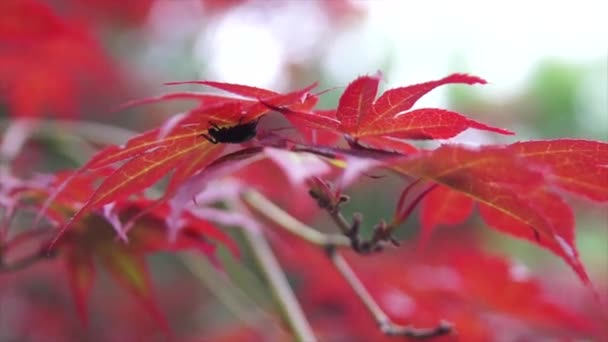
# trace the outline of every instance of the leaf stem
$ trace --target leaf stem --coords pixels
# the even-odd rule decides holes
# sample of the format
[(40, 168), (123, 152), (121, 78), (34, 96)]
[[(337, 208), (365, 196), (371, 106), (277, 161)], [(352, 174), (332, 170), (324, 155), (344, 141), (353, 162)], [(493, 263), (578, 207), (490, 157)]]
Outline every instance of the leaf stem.
[(279, 264), (266, 239), (261, 231), (254, 231), (250, 229), (243, 229), (242, 231), (245, 238), (248, 243), (267, 282), (270, 286), (284, 318), (291, 329), (297, 341), (306, 342), (313, 342), (317, 340), (293, 292), (290, 287), (286, 277)]
[(380, 329), (384, 334), (392, 336), (402, 336), (419, 339), (424, 339), (436, 337), (448, 334), (452, 332), (452, 327), (449, 323), (442, 321), (435, 327), (429, 328), (416, 328), (412, 326), (405, 326), (394, 323), (384, 312), (371, 295), (340, 253), (335, 249), (327, 249), (328, 255), (335, 267), (365, 306), (378, 324)]

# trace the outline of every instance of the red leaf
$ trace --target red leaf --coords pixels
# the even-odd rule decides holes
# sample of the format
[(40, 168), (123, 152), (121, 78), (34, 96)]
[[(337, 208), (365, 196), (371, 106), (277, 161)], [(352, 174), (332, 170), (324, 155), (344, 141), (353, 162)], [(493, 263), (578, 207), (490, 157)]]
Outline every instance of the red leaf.
[[(453, 137), (470, 127), (502, 134), (512, 134), (512, 132), (484, 124), (467, 118), (457, 113), (445, 110), (429, 108), (415, 110), (407, 112), (419, 98), (440, 85), (455, 83), (473, 84), (478, 83), (486, 83), (482, 78), (461, 74), (453, 74), (443, 79), (400, 88), (388, 90), (374, 102), (374, 98), (378, 88), (379, 76), (363, 76), (350, 83), (340, 99), (335, 119), (314, 112), (283, 112), (311, 123), (312, 127), (330, 130), (337, 130), (358, 140), (358, 138), (374, 136), (385, 137), (394, 137), (410, 139), (444, 139)], [(398, 151), (405, 149), (387, 146), (386, 148)], [(385, 149), (380, 143), (376, 148)]]
[[(153, 134), (156, 130), (147, 132), (133, 139), (123, 148), (111, 146), (101, 152), (82, 168), (78, 172), (82, 173), (93, 166), (100, 166), (107, 165), (126, 158), (132, 157), (103, 180), (101, 184), (89, 198), (85, 204), (60, 230), (50, 246), (51, 248), (67, 229), (91, 210), (98, 208), (103, 205), (140, 192), (158, 181), (194, 153), (198, 153), (209, 156), (213, 156), (212, 150), (222, 148), (221, 144), (214, 145), (199, 135), (207, 131), (208, 123), (203, 123), (195, 127), (188, 126), (180, 127), (164, 138), (159, 139)], [(173, 189), (178, 185), (177, 178), (172, 184)], [(74, 184), (67, 183), (68, 188)], [(61, 187), (58, 191), (65, 191)], [(187, 172), (193, 173), (193, 169)]]
[(117, 200), (134, 193), (138, 193), (156, 182), (181, 163), (186, 158), (194, 153), (199, 153), (205, 155), (209, 155), (210, 150), (218, 148), (220, 146), (210, 144), (208, 141), (200, 137), (200, 133), (195, 131), (193, 134), (185, 135), (179, 140), (174, 140), (174, 144), (161, 146), (150, 152), (134, 157), (118, 168), (111, 175), (106, 178), (87, 202), (87, 207), (96, 208), (107, 203)]
[(250, 121), (258, 118), (262, 115), (267, 113), (271, 109), (293, 109), (298, 110), (302, 109), (305, 110), (316, 103), (316, 96), (309, 94), (310, 90), (314, 88), (318, 84), (314, 83), (313, 84), (298, 90), (285, 94), (278, 94), (263, 98), (257, 98), (261, 101), (253, 105), (248, 109), (246, 121)]
[(394, 117), (398, 114), (408, 110), (423, 96), (434, 89), (442, 85), (451, 84), (483, 84), (488, 83), (483, 79), (478, 77), (465, 74), (452, 74), (442, 79), (388, 90), (380, 96), (374, 105), (374, 116), (365, 118), (363, 122), (365, 126), (371, 125), (375, 122), (385, 119)]
[[(530, 164), (517, 157), (510, 149), (505, 148), (487, 147), (476, 151), (457, 146), (445, 145), (436, 150), (425, 152), (396, 164), (396, 169), (412, 176), (425, 178), (447, 186), (472, 198), (484, 206), (493, 209), (493, 215), (483, 215), (490, 225), (501, 229), (519, 237), (532, 235), (536, 243), (549, 248), (568, 263), (585, 283), (589, 285), (589, 280), (583, 267), (578, 259), (578, 254), (573, 240), (574, 224), (568, 216), (553, 215), (552, 209), (568, 208), (557, 196), (547, 191), (544, 174), (530, 168)], [(511, 229), (504, 228), (508, 219)]]
[(178, 85), (191, 84), (204, 85), (219, 89), (238, 95), (249, 98), (256, 99), (276, 96), (280, 94), (279, 93), (265, 89), (244, 85), (230, 83), (211, 81), (183, 81), (179, 82), (168, 82), (164, 84), (169, 85)]
[(58, 15), (43, 1), (20, 0), (20, 1), (0, 1), (0, 40), (2, 44), (0, 51), (0, 81), (2, 88), (0, 99), (9, 105), (8, 115), (22, 117), (38, 117), (48, 114), (63, 116), (72, 116), (78, 113), (79, 102), (84, 97), (94, 94), (95, 98), (102, 98), (109, 95), (116, 95), (121, 87), (120, 78), (113, 64), (86, 26)]
[(510, 145), (510, 149), (529, 162), (534, 164), (542, 171), (547, 169), (549, 179), (558, 186), (566, 190), (586, 197), (596, 201), (608, 201), (608, 143), (595, 141), (571, 139), (520, 142)]
[(433, 231), (438, 225), (457, 225), (462, 223), (472, 214), (474, 202), (472, 198), (467, 196), (462, 193), (445, 186), (438, 186), (427, 195), (423, 200), (421, 204), (421, 211), (420, 218), (421, 222), (420, 245), (425, 246)]
[[(210, 149), (215, 149), (218, 145), (211, 145), (206, 140), (199, 138), (199, 143), (195, 145), (189, 144), (185, 146), (170, 146), (164, 147), (150, 153), (135, 157), (127, 162), (107, 177), (91, 196), (86, 203), (70, 220), (67, 224), (62, 227), (56, 239), (68, 228), (71, 223), (78, 220), (90, 211), (103, 205), (126, 197), (134, 193), (138, 193), (156, 182), (176, 167), (185, 158), (193, 152), (206, 153), (203, 147)], [(176, 183), (171, 184), (175, 187)]]
[[(187, 112), (184, 117), (177, 122), (178, 127), (188, 125), (197, 125), (203, 123), (208, 126), (212, 123), (222, 126), (229, 126), (247, 122), (257, 119), (257, 117), (248, 115), (250, 114), (249, 109), (258, 104), (254, 102), (249, 103), (241, 101), (232, 101), (217, 106), (199, 107)], [(163, 127), (163, 131), (171, 132), (172, 130), (167, 129), (167, 123)], [(171, 119), (167, 122), (172, 122)]]
[[(167, 101), (168, 100), (191, 100), (199, 102), (199, 106), (209, 106), (220, 105), (229, 102), (233, 102), (236, 100), (231, 97), (193, 92), (172, 92), (174, 93), (169, 93), (152, 97), (128, 101), (114, 108), (113, 111), (118, 111), (141, 105), (150, 104)], [(239, 100), (244, 102), (247, 100)], [(254, 101), (246, 101), (250, 103)]]
[(513, 133), (503, 129), (492, 127), (465, 117), (455, 112), (440, 109), (428, 108), (422, 108), (408, 112), (393, 118), (387, 118), (383, 120), (376, 121), (368, 126), (360, 132), (359, 136), (380, 135), (387, 135), (395, 137), (410, 139), (445, 139), (453, 137), (465, 130), (469, 128), (474, 128), (508, 135)]
[(359, 132), (360, 122), (367, 116), (371, 116), (372, 105), (377, 92), (380, 79), (380, 75), (374, 76), (361, 76), (349, 84), (340, 98), (338, 108), (336, 113), (336, 117), (341, 123), (344, 132), (355, 135)]
[(222, 149), (216, 148), (209, 148), (202, 150), (196, 150), (189, 155), (188, 157), (184, 158), (180, 165), (176, 167), (167, 186), (164, 197), (166, 198), (170, 196), (188, 179), (195, 174), (200, 171), (218, 156), (222, 151)]
[[(341, 136), (335, 129), (339, 126), (339, 122), (335, 118), (336, 110), (319, 110), (310, 112), (302, 111), (291, 111), (283, 113), (290, 122), (298, 131), (303, 137), (305, 142), (315, 145), (333, 145), (339, 140)], [(310, 116), (319, 116), (324, 117), (319, 119)], [(304, 116), (303, 118), (299, 118), (299, 116)], [(307, 108), (309, 111), (311, 108)]]
[[(202, 122), (211, 123), (230, 126), (254, 121), (259, 119), (273, 108), (287, 108), (292, 106), (305, 108), (316, 103), (316, 97), (309, 94), (309, 91), (317, 85), (313, 84), (302, 89), (285, 94), (273, 93), (259, 102), (255, 102), (247, 100), (235, 99), (231, 101), (219, 101), (213, 104), (202, 104), (201, 106), (187, 112), (176, 120), (172, 118), (165, 124), (161, 130), (163, 132), (171, 131), (172, 128), (177, 125), (198, 124)], [(237, 87), (236, 91), (241, 87), (254, 93), (260, 93), (259, 89), (246, 86), (236, 85), (229, 85), (232, 87)], [(200, 81), (201, 84), (216, 84), (217, 82)]]
[(408, 155), (417, 152), (418, 150), (416, 147), (402, 140), (390, 137), (382, 136), (367, 136), (359, 138), (358, 142), (366, 145), (372, 148), (396, 152), (401, 154)]
[[(514, 218), (511, 214), (484, 204), (480, 204), (480, 213), (488, 224), (500, 230), (521, 238), (524, 238), (547, 248), (563, 258), (577, 273), (584, 282), (589, 285), (590, 281), (583, 266), (580, 262), (574, 239), (574, 216), (570, 207), (556, 194), (539, 189), (530, 193), (526, 193), (525, 198), (515, 196), (519, 202), (518, 211), (527, 210), (531, 212), (526, 216), (530, 219), (527, 223), (520, 219)], [(533, 227), (542, 225), (551, 227), (553, 236), (539, 236)]]
[(297, 122), (303, 122), (311, 128), (315, 128), (332, 132), (334, 132), (338, 130), (340, 126), (340, 122), (334, 118), (329, 116), (325, 116), (323, 112), (307, 112), (287, 110), (281, 112), (291, 121), (296, 121), (296, 127), (298, 126)]
[[(117, 240), (116, 234), (106, 216), (94, 214), (87, 215), (75, 225), (57, 245), (56, 250), (59, 256), (65, 259), (70, 283), (80, 316), (86, 319), (86, 303), (94, 278), (94, 259), (98, 261), (121, 286), (128, 290), (155, 319), (165, 331), (169, 331), (168, 324), (156, 305), (144, 258), (148, 254), (160, 251), (177, 251), (187, 249), (196, 249), (205, 253), (211, 260), (215, 260), (215, 246), (211, 241), (216, 241), (225, 245), (229, 250), (238, 255), (238, 248), (228, 236), (206, 221), (196, 218), (189, 212), (185, 212), (182, 217), (188, 226), (179, 232), (174, 243), (168, 241), (168, 227), (164, 220), (169, 210), (167, 205), (154, 206), (153, 210), (147, 211), (155, 202), (151, 200), (140, 200), (133, 202), (116, 202), (115, 209), (121, 220), (127, 220), (136, 216), (140, 217), (128, 234), (129, 242)], [(74, 211), (68, 205), (63, 211)], [(141, 211), (147, 213), (140, 216)]]
[(70, 288), (76, 304), (77, 311), (79, 316), (85, 324), (88, 324), (88, 315), (87, 304), (95, 278), (95, 272), (93, 260), (89, 254), (83, 253), (83, 249), (70, 249), (65, 257), (67, 271)]

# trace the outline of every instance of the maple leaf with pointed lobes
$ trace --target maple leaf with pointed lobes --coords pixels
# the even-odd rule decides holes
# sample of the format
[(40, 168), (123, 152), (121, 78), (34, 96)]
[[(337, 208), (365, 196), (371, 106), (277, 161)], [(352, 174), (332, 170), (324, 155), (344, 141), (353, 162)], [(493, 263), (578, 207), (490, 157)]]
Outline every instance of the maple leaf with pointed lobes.
[(473, 128), (506, 135), (514, 134), (509, 131), (484, 124), (468, 118), (458, 113), (442, 109), (432, 108), (411, 109), (420, 98), (437, 87), (449, 84), (483, 84), (487, 82), (479, 77), (462, 74), (453, 74), (439, 80), (386, 90), (378, 99), (375, 99), (381, 77), (377, 74), (373, 76), (361, 76), (349, 84), (340, 98), (338, 107), (335, 111), (309, 112), (286, 109), (279, 109), (288, 117), (307, 122), (313, 127), (333, 131), (338, 131), (351, 137), (354, 143), (362, 142), (376, 148), (388, 148), (406, 153), (416, 151), (415, 147), (397, 139), (444, 139), (451, 138), (469, 128)]
[[(533, 168), (544, 174), (546, 180), (550, 185), (590, 199), (599, 202), (608, 201), (608, 144), (603, 142), (574, 139), (547, 140), (518, 142), (507, 146), (517, 157), (522, 158)], [(422, 234), (421, 239), (422, 243), (427, 240), (434, 229), (440, 225), (456, 225), (464, 222), (471, 213), (473, 208), (473, 199), (462, 192), (445, 186), (441, 186), (434, 190), (422, 201), (421, 212)], [(558, 206), (546, 214), (550, 216), (561, 215), (562, 221), (572, 225), (571, 211), (563, 204), (556, 204)], [(497, 218), (485, 208), (482, 212), (491, 220)], [(533, 197), (529, 197), (529, 202), (539, 202)], [(509, 224), (503, 222), (504, 229), (509, 229)], [(552, 202), (561, 203), (560, 199), (554, 198)], [(574, 236), (568, 236), (568, 240), (574, 240)], [(510, 226), (519, 226), (511, 221)]]
[[(554, 190), (550, 182), (551, 174), (547, 171), (543, 173), (538, 170), (538, 164), (531, 163), (520, 157), (509, 147), (486, 147), (478, 149), (471, 149), (454, 145), (445, 145), (435, 150), (421, 152), (411, 157), (396, 162), (393, 167), (397, 171), (438, 183), (471, 198), (479, 205), (482, 218), (492, 227), (517, 237), (526, 239), (551, 251), (562, 258), (577, 274), (585, 284), (590, 285), (590, 280), (580, 260), (574, 239), (574, 217), (570, 208)], [(464, 213), (458, 213), (455, 222), (461, 221)], [(576, 175), (569, 175), (575, 179)]]
[[(76, 174), (80, 174), (100, 168), (110, 167), (119, 162), (124, 162), (102, 180), (101, 184), (93, 191), (82, 207), (60, 230), (50, 248), (71, 225), (90, 211), (112, 202), (126, 198), (133, 194), (137, 194), (154, 184), (169, 173), (173, 172), (164, 196), (158, 201), (164, 202), (173, 196), (178, 187), (189, 178), (211, 163), (223, 150), (223, 144), (216, 144), (205, 138), (212, 129), (234, 126), (257, 120), (271, 111), (267, 106), (259, 102), (235, 98), (229, 102), (214, 103), (210, 105), (202, 104), (179, 118), (160, 128), (145, 132), (131, 139), (123, 146), (109, 146), (95, 154)], [(317, 102), (309, 92), (315, 84), (287, 94), (282, 94), (258, 88), (217, 82), (196, 81), (197, 84), (203, 84), (229, 91), (244, 97), (265, 96), (264, 100), (277, 106), (306, 105)], [(58, 188), (57, 194), (72, 186), (68, 180)]]

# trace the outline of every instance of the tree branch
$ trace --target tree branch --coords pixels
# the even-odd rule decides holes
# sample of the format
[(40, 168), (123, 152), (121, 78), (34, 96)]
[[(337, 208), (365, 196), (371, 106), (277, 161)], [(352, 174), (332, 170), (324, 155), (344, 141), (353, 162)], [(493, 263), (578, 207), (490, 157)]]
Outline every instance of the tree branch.
[[(393, 323), (379, 306), (361, 282), (342, 256), (336, 249), (351, 246), (351, 239), (341, 235), (330, 235), (324, 234), (302, 223), (278, 207), (262, 195), (254, 190), (249, 190), (241, 195), (246, 205), (256, 213), (295, 235), (311, 243), (322, 247), (326, 250), (331, 261), (371, 314), (384, 334), (394, 336), (404, 336), (419, 339), (425, 339), (445, 335), (450, 333), (454, 330), (449, 323), (442, 321), (434, 328), (418, 328), (410, 326), (403, 326)], [(336, 219), (343, 225), (356, 232), (358, 228), (353, 229), (347, 222), (341, 214), (337, 214)]]
[(419, 339), (424, 339), (436, 337), (451, 333), (453, 329), (449, 323), (442, 321), (435, 327), (431, 328), (417, 328), (410, 326), (404, 326), (394, 323), (384, 312), (376, 302), (339, 252), (335, 248), (331, 248), (326, 250), (330, 259), (339, 272), (363, 303), (378, 324), (380, 329), (384, 334), (394, 336), (404, 336)]
[(324, 234), (313, 228), (306, 225), (293, 217), (284, 211), (258, 192), (254, 190), (248, 190), (242, 193), (242, 197), (247, 207), (265, 219), (286, 230), (294, 235), (303, 239), (313, 244), (323, 247), (335, 246), (336, 247), (346, 247), (350, 246), (350, 242), (347, 237), (340, 235), (336, 235)]
[(282, 270), (276, 258), (262, 232), (256, 232), (249, 229), (243, 229), (242, 231), (260, 267), (267, 282), (271, 287), (274, 296), (284, 317), (294, 334), (297, 341), (306, 342), (313, 342), (317, 340), (293, 292), (290, 287), (285, 275)]

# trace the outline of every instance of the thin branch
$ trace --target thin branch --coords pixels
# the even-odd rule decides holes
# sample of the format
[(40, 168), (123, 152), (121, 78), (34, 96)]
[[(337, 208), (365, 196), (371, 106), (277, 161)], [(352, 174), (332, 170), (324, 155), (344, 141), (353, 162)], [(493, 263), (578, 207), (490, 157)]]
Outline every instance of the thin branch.
[(360, 222), (360, 216), (354, 216), (352, 224), (348, 222), (339, 209), (335, 210), (328, 211), (330, 216), (335, 223), (339, 229), (344, 235), (349, 236), (353, 230), (353, 226)]
[(347, 237), (340, 235), (335, 235), (325, 234), (313, 228), (306, 225), (293, 217), (284, 211), (258, 192), (254, 190), (247, 190), (242, 194), (242, 198), (249, 209), (250, 209), (267, 220), (295, 235), (313, 244), (324, 247), (332, 246), (339, 247), (346, 247), (350, 246), (350, 241)]
[[(410, 326), (403, 326), (393, 323), (376, 302), (346, 262), (342, 255), (338, 253), (337, 248), (351, 246), (351, 239), (341, 235), (326, 235), (302, 223), (285, 212), (263, 196), (254, 190), (248, 190), (242, 196), (249, 208), (280, 227), (309, 242), (324, 248), (327, 252), (332, 262), (369, 311), (376, 321), (384, 334), (395, 336), (403, 336), (420, 339), (430, 338), (451, 333), (453, 329), (449, 323), (442, 321), (434, 328), (417, 328)], [(335, 218), (352, 231), (358, 232), (357, 223), (351, 226), (337, 210)], [(359, 222), (360, 218), (355, 214), (355, 222)], [(333, 242), (339, 241), (339, 244), (327, 243), (333, 240)]]
[(328, 255), (335, 267), (360, 299), (378, 324), (380, 329), (384, 334), (394, 336), (404, 336), (419, 339), (424, 339), (436, 337), (451, 333), (453, 329), (449, 323), (442, 321), (435, 327), (429, 328), (416, 328), (412, 326), (405, 326), (394, 323), (383, 311), (359, 279), (343, 257), (336, 249), (327, 249)]
[(349, 196), (339, 193), (332, 189), (333, 186), (328, 181), (318, 180), (312, 182), (311, 188), (309, 191), (310, 196), (315, 200), (320, 208), (326, 210), (343, 235), (349, 239), (351, 248), (358, 253), (363, 254), (368, 254), (380, 251), (383, 249), (385, 242), (389, 242), (396, 246), (400, 244), (392, 235), (392, 228), (383, 220), (374, 226), (374, 232), (370, 240), (362, 240), (359, 233), (362, 221), (362, 216), (359, 212), (353, 215), (352, 223), (348, 222), (341, 212), (341, 206), (349, 201)]
[(313, 342), (317, 340), (293, 292), (290, 287), (286, 277), (262, 232), (258, 232), (248, 229), (242, 229), (243, 234), (246, 239), (267, 282), (271, 287), (274, 296), (284, 317), (291, 329), (297, 341), (306, 342)]

